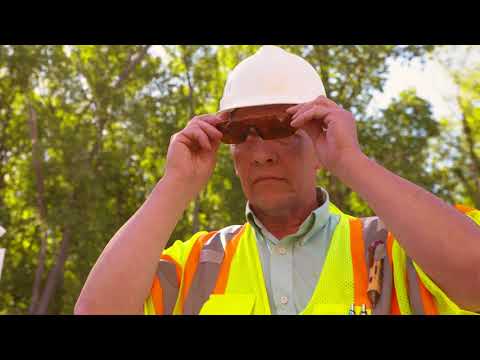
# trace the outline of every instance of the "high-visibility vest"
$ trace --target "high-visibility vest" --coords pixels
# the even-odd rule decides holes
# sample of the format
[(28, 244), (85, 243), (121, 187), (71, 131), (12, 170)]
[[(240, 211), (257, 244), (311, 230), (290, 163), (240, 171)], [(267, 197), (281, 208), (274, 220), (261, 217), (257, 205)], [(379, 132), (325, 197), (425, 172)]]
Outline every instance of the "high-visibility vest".
[[(334, 231), (322, 272), (309, 302), (300, 315), (331, 314), (345, 315), (349, 313), (351, 303), (355, 305), (356, 314), (360, 313), (362, 304), (366, 305), (368, 314), (475, 314), (461, 309), (443, 293), (405, 252), (377, 217), (357, 218), (345, 214), (331, 203), (330, 211), (341, 217)], [(270, 307), (254, 231), (247, 222), (242, 226), (230, 226), (218, 231), (198, 233), (185, 243), (178, 241), (161, 256), (149, 296), (145, 303), (144, 309), (146, 314), (253, 314), (262, 315), (271, 314)], [(370, 259), (367, 248), (374, 242), (385, 243), (385, 254), (381, 297), (373, 309), (367, 294), (367, 289)], [(470, 208), (456, 206), (478, 224), (480, 224), (480, 211)]]

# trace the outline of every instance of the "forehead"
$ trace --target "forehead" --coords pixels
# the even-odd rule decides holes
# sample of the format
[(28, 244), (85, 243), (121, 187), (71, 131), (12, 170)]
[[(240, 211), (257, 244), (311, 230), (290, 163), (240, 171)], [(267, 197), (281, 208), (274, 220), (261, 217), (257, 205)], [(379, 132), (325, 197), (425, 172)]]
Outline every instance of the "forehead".
[(266, 116), (278, 114), (283, 113), (290, 107), (294, 106), (296, 104), (277, 104), (273, 105), (266, 105), (249, 107), (241, 108), (234, 110), (231, 116), (236, 119), (240, 119), (254, 117)]

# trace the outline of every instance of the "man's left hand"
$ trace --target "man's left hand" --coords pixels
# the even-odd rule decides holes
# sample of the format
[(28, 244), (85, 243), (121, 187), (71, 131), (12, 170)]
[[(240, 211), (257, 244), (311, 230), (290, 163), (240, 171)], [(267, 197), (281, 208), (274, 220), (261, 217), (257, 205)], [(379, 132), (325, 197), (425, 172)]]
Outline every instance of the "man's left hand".
[(319, 160), (324, 168), (336, 175), (341, 168), (343, 163), (353, 156), (357, 156), (362, 153), (358, 141), (356, 126), (353, 114), (347, 111), (328, 98), (321, 96), (313, 101), (297, 105), (286, 110), (293, 115), (291, 126), (297, 128), (303, 129), (311, 138), (314, 144)]

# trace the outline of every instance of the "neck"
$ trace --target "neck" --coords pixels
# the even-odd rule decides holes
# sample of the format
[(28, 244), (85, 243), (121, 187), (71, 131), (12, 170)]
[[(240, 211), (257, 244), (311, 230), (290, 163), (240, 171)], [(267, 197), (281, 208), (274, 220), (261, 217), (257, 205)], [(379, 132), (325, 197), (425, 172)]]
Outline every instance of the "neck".
[(316, 195), (316, 190), (315, 194), (302, 203), (296, 204), (289, 208), (283, 208), (280, 210), (262, 209), (252, 206), (252, 210), (268, 231), (274, 235), (277, 239), (281, 239), (291, 234), (295, 234), (306, 219), (319, 205)]

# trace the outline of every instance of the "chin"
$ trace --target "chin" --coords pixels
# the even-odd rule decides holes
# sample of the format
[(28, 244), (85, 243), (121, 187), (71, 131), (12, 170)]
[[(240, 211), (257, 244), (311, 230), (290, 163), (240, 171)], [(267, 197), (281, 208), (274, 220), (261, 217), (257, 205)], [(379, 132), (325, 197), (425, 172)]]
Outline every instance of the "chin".
[(263, 211), (274, 211), (283, 209), (287, 208), (291, 204), (295, 197), (295, 194), (291, 193), (279, 192), (270, 191), (258, 192), (257, 192), (250, 201), (254, 207), (261, 209)]

